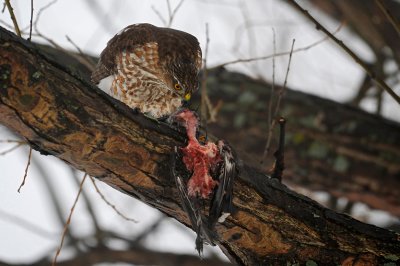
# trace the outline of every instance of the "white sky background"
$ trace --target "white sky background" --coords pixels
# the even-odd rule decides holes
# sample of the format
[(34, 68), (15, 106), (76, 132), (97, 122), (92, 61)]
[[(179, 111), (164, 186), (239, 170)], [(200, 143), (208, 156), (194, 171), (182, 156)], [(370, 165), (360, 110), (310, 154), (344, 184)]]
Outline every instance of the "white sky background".
[[(276, 0), (216, 1), (186, 0), (175, 17), (172, 27), (191, 33), (198, 38), (204, 51), (206, 41), (205, 26), (208, 22), (210, 40), (208, 58), (208, 65), (214, 65), (239, 58), (246, 58), (273, 54), (272, 35), (272, 27), (276, 33), (276, 52), (290, 51), (292, 39), (296, 39), (295, 48), (307, 46), (324, 38), (323, 34), (315, 30), (315, 27), (281, 1)], [(28, 262), (40, 258), (58, 245), (62, 228), (55, 217), (50, 199), (43, 185), (43, 180), (35, 167), (30, 168), (27, 183), (20, 194), (16, 192), (21, 180), (27, 159), (27, 148), (25, 147), (0, 158), (0, 259), (12, 262)], [(66, 39), (66, 34), (82, 49), (89, 54), (98, 55), (106, 45), (107, 41), (125, 26), (136, 23), (147, 22), (159, 26), (164, 26), (162, 22), (152, 9), (153, 5), (167, 20), (168, 16), (166, 1), (159, 0), (147, 1), (119, 0), (59, 0), (42, 14), (38, 25), (41, 32), (61, 46), (74, 51), (74, 47)], [(288, 82), (289, 87), (338, 101), (347, 101), (354, 95), (363, 77), (363, 72), (357, 64), (331, 41), (326, 41), (305, 52), (300, 52), (293, 55), (291, 69)], [(94, 190), (89, 179), (84, 186), (91, 199), (102, 226), (115, 229), (121, 228), (121, 234), (133, 235), (138, 233), (159, 215), (157, 212), (97, 181), (97, 183), (107, 198), (118, 206), (127, 216), (138, 219), (141, 223), (133, 224), (125, 221), (117, 216), (114, 211), (104, 204)], [(77, 188), (64, 164), (58, 160), (49, 156), (45, 157), (34, 152), (33, 157), (45, 166), (51, 178), (55, 193), (60, 196), (66, 218), (77, 192)], [(159, 233), (152, 237), (150, 245), (154, 248), (195, 254), (193, 232), (181, 233), (172, 222), (161, 229)], [(234, 65), (229, 68), (239, 70), (253, 76), (271, 80), (272, 74), (272, 60)], [(366, 60), (372, 60), (373, 56), (368, 47), (344, 28), (336, 35)], [(54, 234), (49, 238), (38, 236), (11, 222), (1, 212), (6, 212), (28, 220)], [(91, 222), (79, 202), (72, 219), (72, 231), (83, 235), (88, 234), (92, 231)], [(12, 3), (21, 29), (29, 25), (30, 13), (30, 0), (13, 0)], [(383, 108), (383, 114), (390, 119), (400, 120), (400, 107), (385, 94)], [(276, 58), (276, 75), (277, 83), (282, 83), (286, 71), (288, 56)], [(316, 10), (310, 10), (332, 32), (338, 28), (339, 22), (329, 21)], [(47, 5), (50, 1), (34, 0), (34, 20), (41, 7)], [(5, 128), (0, 127), (0, 139), (10, 138)], [(1, 20), (11, 24), (7, 10), (0, 16)], [(367, 100), (363, 105), (368, 109), (375, 109)], [(0, 143), (0, 152), (8, 147)], [(179, 2), (171, 0), (172, 8)], [(61, 254), (67, 254), (68, 250), (63, 250)], [(42, 38), (33, 40), (43, 42)], [(95, 3), (96, 9), (89, 3)], [(302, 2), (303, 6), (311, 8)], [(245, 31), (245, 25), (250, 26)]]

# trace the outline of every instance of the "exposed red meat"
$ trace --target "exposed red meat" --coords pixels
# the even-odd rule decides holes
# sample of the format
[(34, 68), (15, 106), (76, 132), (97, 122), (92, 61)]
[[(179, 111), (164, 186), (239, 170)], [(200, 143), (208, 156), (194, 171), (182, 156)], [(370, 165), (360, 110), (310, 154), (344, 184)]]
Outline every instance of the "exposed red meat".
[(196, 138), (196, 134), (198, 123), (198, 119), (192, 111), (186, 109), (176, 115), (183, 123), (183, 125), (186, 129), (188, 140), (188, 146), (181, 148), (183, 155), (183, 161), (187, 169), (193, 173), (187, 185), (188, 191), (188, 195), (193, 197), (198, 196), (204, 198), (208, 198), (208, 197), (217, 183), (210, 175), (210, 169), (216, 165), (221, 159), (219, 155), (218, 147), (213, 143), (209, 142), (204, 145), (201, 145)]

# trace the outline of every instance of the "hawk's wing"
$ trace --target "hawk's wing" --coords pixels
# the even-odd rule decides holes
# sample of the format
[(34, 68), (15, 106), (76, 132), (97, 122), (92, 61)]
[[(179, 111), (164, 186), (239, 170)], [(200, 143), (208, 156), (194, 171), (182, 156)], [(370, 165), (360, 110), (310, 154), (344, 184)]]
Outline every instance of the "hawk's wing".
[(201, 68), (201, 51), (197, 39), (193, 36), (187, 33), (181, 31), (168, 28), (162, 28), (154, 26), (150, 24), (142, 23), (144, 24), (136, 24), (128, 26), (117, 34), (107, 43), (107, 47), (103, 50), (100, 56), (100, 59), (91, 77), (93, 82), (97, 84), (103, 79), (111, 75), (116, 74), (117, 70), (116, 63), (115, 61), (118, 54), (124, 51), (130, 52), (136, 48), (152, 42), (158, 45), (158, 57), (167, 64), (171, 61), (179, 59), (178, 61), (185, 62), (192, 62), (194, 61), (197, 68)]

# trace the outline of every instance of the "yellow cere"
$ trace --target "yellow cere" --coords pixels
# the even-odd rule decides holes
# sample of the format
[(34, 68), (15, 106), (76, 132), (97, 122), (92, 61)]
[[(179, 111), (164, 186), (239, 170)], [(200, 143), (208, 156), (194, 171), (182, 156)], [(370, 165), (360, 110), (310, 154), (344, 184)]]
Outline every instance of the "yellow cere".
[(191, 95), (192, 94), (189, 93), (185, 94), (184, 98), (187, 102), (188, 101), (191, 99)]

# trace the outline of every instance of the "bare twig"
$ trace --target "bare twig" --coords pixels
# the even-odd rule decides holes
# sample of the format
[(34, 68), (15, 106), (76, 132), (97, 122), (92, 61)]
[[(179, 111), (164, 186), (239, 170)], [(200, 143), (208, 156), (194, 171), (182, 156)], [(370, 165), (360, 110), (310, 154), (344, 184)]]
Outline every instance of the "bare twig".
[(32, 29), (33, 23), (32, 25), (33, 15), (33, 10), (34, 12), (33, 4), (33, 0), (31, 0), (31, 12), (30, 21), (29, 34), (28, 41), (31, 41), (32, 33)]
[(0, 220), (4, 221), (8, 221), (13, 225), (18, 226), (28, 231), (44, 238), (51, 239), (53, 240), (56, 235), (56, 233), (52, 233), (33, 223), (27, 219), (20, 217), (17, 216), (0, 209)]
[(201, 121), (206, 121), (207, 119), (207, 111), (206, 98), (208, 97), (207, 93), (207, 89), (206, 82), (208, 74), (207, 67), (207, 60), (209, 44), (210, 39), (209, 38), (209, 30), (208, 23), (206, 23), (205, 28), (206, 38), (205, 51), (203, 59), (203, 70), (201, 88), (201, 113), (200, 111), (201, 117)]
[(18, 189), (18, 193), (20, 193), (21, 188), (24, 186), (26, 179), (29, 167), (31, 162), (32, 149), (30, 146), (29, 152), (27, 165), (26, 166), (24, 175), (23, 180), (21, 184)]
[(21, 32), (16, 19), (13, 9), (11, 5), (10, 0), (5, 0), (5, 3), (10, 14), (11, 19), (13, 23), (16, 33), (20, 38), (21, 36)]
[(283, 95), (286, 90), (287, 80), (288, 80), (288, 76), (290, 69), (291, 62), (293, 51), (294, 46), (295, 42), (295, 39), (292, 40), (291, 50), (289, 56), (288, 66), (287, 67), (285, 77), (283, 86), (279, 91), (275, 110), (274, 115), (276, 118), (278, 114), (278, 113), (280, 109), (280, 105)]
[[(271, 125), (272, 115), (272, 109), (273, 101), (275, 90), (275, 56), (272, 57), (272, 80), (271, 93), (269, 101), (268, 114), (268, 123), (269, 127)], [(273, 38), (273, 54), (275, 55), (276, 53), (276, 34), (274, 28), (272, 28)]]
[(165, 27), (166, 25), (167, 27), (167, 23), (166, 21), (159, 11), (155, 8), (156, 7), (152, 5), (151, 8), (155, 13), (161, 21)]
[(8, 149), (1, 152), (0, 151), (0, 156), (6, 155), (7, 154), (15, 150), (26, 143), (22, 142), (20, 143), (18, 143), (12, 147)]
[[(256, 61), (265, 60), (275, 57), (285, 56), (290, 54), (290, 51), (286, 51), (288, 52), (284, 52), (276, 53), (264, 56), (247, 58), (243, 58), (230, 61), (214, 66), (210, 69), (215, 69), (223, 67), (230, 65), (241, 63), (248, 63)], [(329, 35), (320, 40), (313, 43), (309, 45), (293, 50), (292, 53), (303, 52), (301, 51), (306, 51), (320, 44), (329, 39)], [(335, 34), (339, 32), (342, 28), (344, 24), (343, 21), (339, 26), (332, 34)]]
[(383, 0), (375, 0), (375, 1), (378, 6), (388, 19), (397, 32), (400, 37), (400, 24), (398, 20), (394, 17), (386, 6)]
[(39, 20), (42, 13), (47, 9), (56, 3), (59, 0), (54, 0), (50, 2), (46, 5), (39, 9), (39, 10), (36, 17), (34, 24), (34, 26), (37, 26), (37, 24)]
[(13, 25), (10, 24), (5, 21), (0, 19), (0, 23), (4, 25), (5, 27), (6, 28), (10, 30), (10, 31), (13, 30), (14, 26), (13, 28)]
[(52, 262), (52, 266), (55, 266), (57, 261), (57, 258), (61, 251), (64, 241), (69, 225), (71, 221), (72, 215), (74, 211), (76, 205), (79, 199), (79, 197), (82, 191), (83, 185), (87, 176), (87, 174), (85, 173), (82, 180), (80, 184), (79, 190), (72, 207), (71, 208), (70, 213), (64, 227), (60, 244), (56, 252), (56, 254)]
[(8, 139), (4, 140), (0, 140), (0, 143), (17, 143), (26, 144), (26, 142), (22, 140), (11, 140)]
[(169, 16), (169, 20), (167, 26), (167, 27), (171, 27), (173, 21), (177, 12), (180, 8), (185, 0), (181, 0), (172, 12), (171, 13), (171, 8), (169, 0), (167, 0), (168, 10)]
[(244, 1), (246, 0), (240, 2), (240, 9), (243, 19), (244, 19), (245, 27), (247, 34), (247, 38), (250, 44), (248, 47), (248, 49), (249, 55), (253, 57), (254, 54), (255, 56), (256, 49), (253, 49), (258, 46), (254, 45), (251, 45), (256, 43), (256, 37), (253, 31), (250, 26), (251, 26), (250, 20), (249, 17), (251, 17), (247, 5), (248, 1)]
[(153, 6), (151, 6), (152, 9), (158, 17), (162, 22), (164, 26), (169, 28), (172, 24), (177, 12), (183, 4), (184, 0), (181, 0), (176, 7), (172, 10), (171, 5), (169, 0), (166, 0), (168, 12), (168, 21), (165, 19), (159, 11), (158, 9), (157, 9)]
[[(81, 201), (88, 213), (88, 215), (91, 219), (95, 232), (96, 240), (100, 246), (103, 240), (104, 234), (102, 234), (102, 231), (95, 212), (91, 203), (90, 198), (87, 191), (83, 190), (81, 194)], [(78, 187), (80, 183), (79, 173), (78, 170), (73, 169), (75, 168), (70, 167), (70, 170), (72, 178), (74, 182)]]
[(86, 57), (88, 56), (83, 56), (83, 53), (77, 45), (67, 36), (66, 36), (68, 41), (76, 48), (79, 54), (79, 55), (75, 54), (70, 51), (65, 49), (58, 44), (56, 42), (39, 31), (38, 24), (39, 20), (41, 17), (42, 13), (56, 3), (59, 0), (54, 0), (49, 3), (40, 9), (33, 24), (36, 34), (33, 36), (37, 36), (45, 40), (51, 44), (52, 46), (69, 54), (75, 58), (81, 63), (86, 66), (89, 70), (93, 70), (94, 68), (94, 63), (90, 61), (90, 59)]
[(267, 125), (267, 130), (268, 134), (266, 146), (265, 145), (264, 151), (260, 164), (263, 164), (268, 154), (269, 150), (270, 142), (274, 125), (274, 123), (272, 123), (272, 109), (275, 90), (275, 64), (276, 44), (276, 36), (274, 28), (272, 28), (273, 38), (273, 47), (272, 68), (272, 81), (271, 92), (269, 100), (268, 110)]
[(165, 219), (166, 217), (165, 215), (161, 215), (160, 217), (149, 226), (145, 229), (141, 231), (139, 235), (135, 236), (135, 238), (131, 241), (134, 243), (139, 243), (142, 241), (151, 234), (155, 232), (160, 225)]
[(113, 209), (114, 209), (115, 212), (124, 219), (128, 221), (130, 221), (135, 223), (139, 222), (137, 220), (130, 218), (121, 213), (116, 207), (116, 206), (110, 203), (101, 192), (97, 186), (95, 182), (95, 180), (91, 175), (90, 178), (94, 186), (96, 191), (100, 196), (105, 203)]
[[(290, 68), (291, 60), (292, 57), (295, 40), (293, 39), (290, 53), (289, 54), (289, 58), (288, 65), (287, 69), (283, 86), (279, 91), (276, 104), (275, 109), (273, 116), (274, 118), (277, 117), (277, 116), (279, 112), (281, 100), (285, 91), (287, 82), (287, 80)], [(262, 160), (260, 164), (264, 164), (265, 159), (268, 155), (272, 138), (272, 133), (274, 128), (276, 124), (276, 120), (277, 119), (273, 119), (269, 125), (268, 126), (268, 132), (266, 145), (264, 151), (262, 158)], [(271, 97), (272, 99), (272, 94)]]
[(209, 44), (210, 40), (209, 35), (209, 28), (207, 22), (206, 25), (206, 40), (205, 53), (203, 59), (203, 70), (201, 86), (201, 115), (202, 121), (204, 120), (205, 121), (204, 128), (206, 131), (206, 124), (209, 122), (216, 122), (217, 120), (217, 115), (219, 111), (222, 106), (222, 101), (219, 101), (215, 107), (212, 104), (208, 95), (207, 88), (207, 80), (208, 74), (207, 61)]
[[(169, 20), (169, 22), (172, 16), (172, 12), (171, 5), (169, 0), (166, 0), (168, 12)], [(169, 23), (168, 24), (169, 26)]]
[[(52, 184), (51, 179), (52, 179), (44, 167), (42, 162), (36, 159), (36, 157), (32, 157), (32, 164), (35, 165), (36, 169), (38, 172), (38, 178), (42, 178), (44, 187), (49, 197), (48, 201), (54, 209), (53, 212), (57, 218), (60, 225), (63, 226), (65, 225), (65, 219), (62, 208), (62, 200), (56, 190), (56, 187)], [(67, 231), (67, 236), (70, 242), (69, 242), (76, 252), (79, 250), (77, 240), (70, 231)]]
[(66, 36), (67, 41), (71, 43), (75, 48), (79, 54), (81, 56), (82, 60), (80, 60), (89, 70), (93, 71), (95, 68), (96, 64), (84, 53), (83, 52), (75, 42), (73, 42), (71, 38), (67, 35)]
[(361, 66), (364, 70), (379, 87), (384, 90), (400, 105), (400, 96), (398, 95), (389, 87), (385, 81), (381, 78), (360, 58), (347, 46), (344, 43), (344, 42), (338, 39), (316, 20), (308, 11), (304, 9), (294, 0), (287, 0), (290, 4), (300, 11), (306, 17), (315, 24), (317, 29), (323, 31), (331, 39), (338, 45), (351, 57), (352, 57), (355, 62)]
[(57, 2), (57, 0), (53, 0), (39, 10), (37, 14), (36, 18), (33, 24), (33, 26), (38, 36), (42, 38), (47, 41), (56, 48), (59, 49), (63, 50), (63, 48), (51, 39), (47, 37), (40, 32), (38, 28), (38, 23), (41, 16), (44, 11), (53, 5)]

